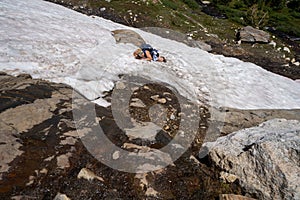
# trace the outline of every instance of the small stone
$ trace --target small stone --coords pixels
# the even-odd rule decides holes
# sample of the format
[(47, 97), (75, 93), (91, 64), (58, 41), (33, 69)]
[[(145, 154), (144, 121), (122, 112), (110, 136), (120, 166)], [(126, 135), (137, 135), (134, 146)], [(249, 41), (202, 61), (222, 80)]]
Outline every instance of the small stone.
[(274, 47), (272, 48), (275, 48), (277, 44), (275, 44), (277, 43), (272, 40), (269, 44), (270, 45)]
[(147, 86), (143, 86), (143, 89), (148, 90), (149, 90), (151, 89)]
[(190, 157), (190, 161), (191, 159), (194, 163), (199, 164), (201, 163), (199, 161), (195, 156), (191, 155)]
[(295, 58), (292, 58), (291, 60), (291, 64), (292, 63), (296, 62)]
[(77, 176), (78, 179), (82, 179), (81, 178), (91, 181), (95, 179), (99, 180), (100, 181), (104, 182), (104, 179), (103, 178), (96, 175), (95, 174), (95, 173), (90, 170), (86, 168), (82, 168), (78, 175)]
[(159, 95), (154, 95), (150, 97), (152, 100), (157, 101), (159, 99)]
[(29, 181), (30, 182), (26, 183), (26, 186), (32, 185), (34, 182), (35, 177), (33, 176), (29, 176)]
[(40, 169), (40, 173), (43, 174), (47, 174), (48, 172), (49, 171), (45, 168), (44, 167), (41, 171)]
[(289, 53), (290, 53), (290, 49), (288, 47), (284, 47), (283, 50)]
[(161, 98), (160, 100), (159, 98), (157, 102), (160, 103), (164, 104), (168, 101), (164, 98)]
[(74, 145), (76, 142), (78, 140), (72, 137), (66, 137), (65, 140), (61, 140), (60, 143), (62, 145)]
[(51, 161), (54, 157), (55, 156), (51, 156), (45, 159), (43, 160), (46, 161)]
[(132, 102), (130, 104), (131, 107), (137, 107), (142, 108), (146, 107), (146, 106), (141, 99), (135, 98), (131, 100)]
[(222, 171), (220, 174), (220, 179), (224, 181), (222, 182), (233, 183), (236, 179), (237, 181), (237, 177), (236, 175), (225, 172)]
[(71, 200), (71, 199), (67, 197), (67, 195), (59, 193), (54, 197), (54, 200)]
[(202, 3), (207, 5), (211, 3), (210, 1), (202, 1)]
[(219, 199), (222, 200), (255, 200), (255, 199), (239, 195), (231, 194), (221, 194), (220, 196), (219, 194)]
[(66, 153), (68, 154), (64, 154), (57, 157), (57, 164), (58, 168), (63, 169), (70, 167), (69, 158), (72, 154), (70, 153)]
[(176, 118), (174, 114), (172, 113), (170, 117), (171, 120), (174, 120)]
[(113, 159), (115, 160), (119, 159), (120, 155), (120, 152), (119, 151), (115, 151), (112, 156)]

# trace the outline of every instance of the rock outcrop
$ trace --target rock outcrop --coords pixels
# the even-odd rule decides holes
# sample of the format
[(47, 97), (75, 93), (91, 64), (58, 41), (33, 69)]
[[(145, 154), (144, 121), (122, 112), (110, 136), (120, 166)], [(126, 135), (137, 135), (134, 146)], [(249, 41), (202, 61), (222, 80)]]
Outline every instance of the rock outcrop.
[(242, 28), (237, 34), (238, 39), (242, 41), (243, 42), (256, 43), (254, 42), (263, 43), (269, 43), (270, 41), (270, 34), (264, 31), (257, 29), (254, 28), (250, 26), (245, 26), (247, 27)]
[[(37, 79), (32, 79), (29, 75), (11, 76), (0, 72), (0, 199), (108, 199), (151, 199), (160, 198), (165, 199), (169, 198), (174, 199), (211, 199), (216, 198), (220, 194), (228, 193), (241, 194), (240, 187), (234, 183), (226, 184), (221, 183), (215, 175), (217, 173), (198, 162), (189, 151), (173, 164), (152, 173), (137, 174), (122, 172), (111, 168), (98, 161), (87, 149), (82, 142), (82, 137), (89, 137), (93, 129), (100, 125), (109, 139), (118, 146), (130, 152), (144, 152), (155, 152), (162, 145), (155, 145), (152, 141), (131, 139), (124, 130), (120, 129), (116, 123), (110, 109), (98, 106), (82, 97), (74, 100), (72, 88), (63, 84), (59, 84)], [(79, 128), (75, 125), (73, 117), (74, 111), (81, 112), (80, 108), (89, 105), (95, 109), (96, 115), (94, 119), (82, 120), (83, 124)], [(133, 118), (142, 120), (151, 117), (155, 123), (159, 125), (160, 120), (155, 120), (156, 111), (149, 116), (143, 112), (139, 112), (140, 107), (130, 107)], [(164, 91), (155, 91), (149, 86), (146, 90), (150, 95), (155, 92), (168, 95), (168, 100), (174, 97)], [(166, 135), (160, 135), (154, 140), (168, 143), (171, 138)], [(144, 101), (147, 106), (150, 101), (156, 102), (145, 95), (135, 96)], [(106, 151), (105, 147), (97, 145), (93, 149), (100, 154)], [(120, 159), (121, 153), (114, 152), (112, 159)], [(175, 124), (170, 123), (168, 131), (172, 131)], [(165, 152), (166, 156), (161, 153), (162, 158), (169, 158)], [(172, 101), (164, 103), (170, 107)], [(154, 158), (151, 153), (149, 160)], [(151, 167), (148, 165), (143, 168)], [(174, 120), (171, 114), (170, 118)], [(91, 122), (91, 125), (85, 124)]]
[[(133, 152), (154, 152), (171, 141), (172, 135), (176, 134), (177, 118), (172, 109), (163, 116), (156, 116), (164, 110), (162, 106), (176, 106), (174, 97), (168, 89), (163, 87), (145, 86), (137, 90), (131, 101), (136, 102), (141, 101), (145, 105), (141, 107), (131, 103), (129, 109), (132, 118), (138, 121), (150, 121), (161, 127), (165, 124), (164, 119), (168, 121), (163, 131), (152, 138), (132, 138), (127, 129), (121, 130), (116, 123), (111, 110), (94, 104), (82, 97), (73, 101), (73, 89), (67, 85), (54, 83), (37, 79), (32, 79), (30, 75), (23, 74), (16, 77), (0, 73), (0, 165), (0, 199), (28, 199), (32, 198), (41, 199), (82, 199), (95, 198), (106, 199), (127, 198), (144, 199), (148, 198), (199, 199), (211, 199), (216, 198), (221, 194), (242, 194), (249, 193), (251, 197), (262, 197), (263, 193), (242, 182), (252, 178), (250, 169), (241, 175), (233, 173), (232, 168), (219, 170), (223, 159), (218, 161), (217, 168), (204, 165), (192, 155), (199, 149), (189, 150), (171, 165), (151, 173), (145, 173), (138, 175), (117, 171), (101, 163), (88, 151), (80, 138), (88, 136), (98, 123), (112, 142), (125, 150)], [(261, 159), (256, 162), (255, 166), (269, 166), (271, 158), (283, 158), (272, 150), (291, 146), (294, 136), (280, 135), (282, 129), (294, 132), (292, 124), (297, 121), (277, 122), (276, 120), (259, 127), (267, 131), (271, 123), (277, 124), (278, 134), (259, 140), (258, 144), (252, 144), (257, 138), (249, 136), (249, 141), (239, 145), (234, 144), (230, 152), (234, 155), (240, 151), (242, 152), (240, 156), (234, 156), (231, 165), (241, 156), (249, 157), (253, 154)], [(273, 117), (283, 117), (289, 119), (299, 119), (299, 111), (247, 111), (227, 109), (219, 109), (219, 118), (208, 119), (220, 134), (226, 134), (247, 127), (253, 126)], [(260, 177), (256, 174), (255, 180), (271, 185), (270, 181), (279, 182), (284, 190), (276, 191), (276, 184), (270, 188), (283, 195), (288, 195), (293, 192), (293, 185), (297, 179), (290, 181), (290, 177), (299, 173), (299, 162), (297, 151), (288, 151), (281, 154), (286, 156), (284, 160), (280, 159), (272, 164), (278, 174), (270, 179), (272, 167)], [(90, 104), (95, 110), (96, 114), (95, 119), (90, 119), (92, 126), (75, 127), (73, 116), (74, 111)], [(264, 155), (265, 148), (271, 149), (274, 157)], [(112, 159), (118, 160), (122, 155), (118, 152), (114, 152)], [(95, 152), (102, 152), (106, 149), (101, 146), (95, 146)], [(165, 98), (168, 102), (162, 101), (155, 94)], [(274, 140), (279, 136), (287, 142)], [(279, 172), (286, 173), (284, 178), (279, 176)], [(245, 187), (242, 191), (239, 182)], [(295, 162), (293, 166), (287, 165), (291, 162)], [(241, 166), (250, 163), (245, 161)], [(294, 143), (299, 145), (299, 140)], [(221, 174), (223, 177), (215, 176)], [(210, 113), (200, 113), (206, 115)], [(284, 171), (284, 166), (288, 172)], [(270, 137), (274, 139), (269, 141)]]
[(296, 120), (275, 119), (262, 123), (257, 127), (241, 130), (224, 137), (219, 138), (214, 142), (203, 144), (203, 150), (200, 154), (206, 153), (203, 151), (208, 151), (208, 158), (211, 164), (224, 171), (227, 177), (234, 176), (245, 189), (247, 193), (259, 199), (264, 199), (268, 200), (275, 199), (300, 199), (300, 176), (299, 156), (300, 148), (300, 121)]
[(135, 31), (124, 29), (120, 29), (112, 31), (114, 37), (117, 43), (130, 43), (138, 47), (142, 46), (141, 45), (146, 43), (144, 39), (137, 33)]

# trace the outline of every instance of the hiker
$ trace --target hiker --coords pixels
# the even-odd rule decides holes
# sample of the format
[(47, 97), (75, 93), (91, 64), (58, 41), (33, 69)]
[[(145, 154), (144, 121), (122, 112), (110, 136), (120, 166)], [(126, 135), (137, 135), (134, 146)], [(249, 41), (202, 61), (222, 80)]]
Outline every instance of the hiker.
[(158, 50), (154, 49), (151, 45), (147, 44), (143, 44), (142, 46), (135, 51), (134, 52), (133, 54), (136, 59), (144, 59), (148, 61), (152, 61), (150, 60), (161, 62), (166, 62), (166, 61), (165, 57), (159, 55)]

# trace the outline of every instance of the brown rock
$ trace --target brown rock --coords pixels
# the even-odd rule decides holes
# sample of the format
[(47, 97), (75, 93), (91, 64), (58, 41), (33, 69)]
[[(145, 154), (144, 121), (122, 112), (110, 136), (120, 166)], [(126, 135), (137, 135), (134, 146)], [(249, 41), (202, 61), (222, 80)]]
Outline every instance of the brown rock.
[(220, 200), (255, 200), (255, 199), (239, 195), (229, 194), (222, 194), (219, 196)]

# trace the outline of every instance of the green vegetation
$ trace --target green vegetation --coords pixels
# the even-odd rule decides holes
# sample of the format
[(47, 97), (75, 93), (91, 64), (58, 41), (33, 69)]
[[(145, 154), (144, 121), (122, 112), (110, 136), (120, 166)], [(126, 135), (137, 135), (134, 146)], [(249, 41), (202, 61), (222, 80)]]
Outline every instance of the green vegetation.
[(170, 0), (162, 0), (162, 3), (166, 6), (174, 10), (177, 10), (178, 9), (178, 5), (174, 2)]
[[(195, 39), (205, 39), (212, 40), (213, 38), (207, 34), (208, 32), (214, 35), (218, 35), (218, 39), (224, 41), (234, 42), (236, 30), (243, 26), (250, 25), (255, 27), (264, 28), (265, 26), (274, 27), (278, 30), (300, 38), (300, 0), (293, 0), (289, 1), (279, 0), (269, 0), (265, 1), (259, 0), (211, 0), (220, 11), (228, 16), (229, 20), (225, 19), (220, 19), (207, 15), (202, 12), (202, 7), (198, 4), (199, 0), (113, 0), (109, 1), (89, 0), (63, 0), (66, 5), (82, 5), (86, 10), (97, 11), (92, 13), (98, 15), (103, 15), (115, 21), (135, 27), (158, 27), (167, 28), (187, 34), (191, 35)], [(105, 7), (105, 12), (98, 10)]]
[(300, 0), (293, 0), (289, 1), (285, 0), (265, 0), (267, 1), (259, 0), (233, 0), (229, 1), (221, 0), (212, 0), (213, 3), (223, 12), (227, 15), (229, 19), (240, 24), (245, 25), (251, 25), (255, 27), (262, 28), (266, 26), (274, 27), (278, 30), (288, 34), (300, 37)]
[(199, 9), (199, 4), (194, 0), (184, 0), (182, 1), (190, 7), (190, 8), (196, 10), (194, 9)]

